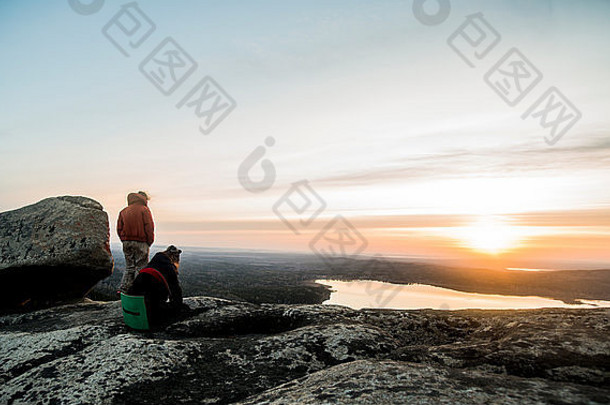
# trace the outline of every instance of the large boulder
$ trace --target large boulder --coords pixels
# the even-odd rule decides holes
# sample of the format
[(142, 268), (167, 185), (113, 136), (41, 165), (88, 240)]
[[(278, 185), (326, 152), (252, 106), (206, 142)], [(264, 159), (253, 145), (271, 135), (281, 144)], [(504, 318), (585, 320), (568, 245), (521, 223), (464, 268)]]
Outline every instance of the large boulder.
[(0, 309), (13, 308), (24, 305), (34, 306), (81, 298), (100, 280), (110, 275), (113, 269), (113, 260), (109, 247), (109, 227), (108, 216), (99, 203), (87, 197), (64, 196), (45, 199), (35, 204), (11, 211), (0, 213)]

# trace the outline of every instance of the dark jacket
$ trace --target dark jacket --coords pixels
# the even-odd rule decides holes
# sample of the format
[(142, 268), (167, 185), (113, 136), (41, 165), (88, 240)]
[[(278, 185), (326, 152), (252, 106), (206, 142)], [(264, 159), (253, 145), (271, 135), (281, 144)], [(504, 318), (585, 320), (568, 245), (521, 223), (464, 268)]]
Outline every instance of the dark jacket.
[(135, 295), (144, 296), (148, 314), (152, 322), (158, 321), (166, 316), (179, 311), (182, 307), (183, 300), (181, 287), (180, 287), (175, 266), (166, 255), (160, 252), (155, 255), (146, 266), (158, 270), (166, 280), (169, 287), (169, 291), (165, 284), (159, 281), (152, 275), (145, 273), (139, 273), (127, 293), (130, 295)]
[(117, 233), (122, 241), (138, 241), (147, 243), (150, 247), (154, 241), (154, 223), (150, 209), (147, 206), (147, 200), (141, 195), (137, 193), (130, 193), (127, 198), (129, 205), (120, 212), (117, 223)]

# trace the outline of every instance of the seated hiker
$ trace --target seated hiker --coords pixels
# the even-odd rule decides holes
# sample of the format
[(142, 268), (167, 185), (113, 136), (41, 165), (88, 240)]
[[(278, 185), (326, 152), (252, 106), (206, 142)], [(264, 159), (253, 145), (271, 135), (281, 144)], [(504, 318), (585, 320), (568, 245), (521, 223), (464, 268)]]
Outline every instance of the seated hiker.
[(132, 285), (127, 292), (129, 295), (144, 296), (149, 321), (153, 326), (159, 324), (177, 314), (183, 309), (189, 308), (182, 301), (182, 291), (178, 279), (178, 272), (181, 250), (172, 245), (164, 251), (157, 253), (144, 268), (140, 270)]

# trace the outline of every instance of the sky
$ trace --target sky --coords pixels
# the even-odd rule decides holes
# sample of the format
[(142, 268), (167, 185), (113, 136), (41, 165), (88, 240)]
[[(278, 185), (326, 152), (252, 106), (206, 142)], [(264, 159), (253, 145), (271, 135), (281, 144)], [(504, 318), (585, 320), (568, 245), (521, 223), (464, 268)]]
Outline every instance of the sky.
[[(433, 26), (421, 22), (411, 1), (118, 1), (106, 0), (100, 9), (88, 15), (78, 14), (67, 1), (0, 0), (0, 46), (4, 53), (0, 65), (0, 211), (12, 210), (54, 195), (86, 195), (100, 202), (109, 214), (112, 243), (119, 243), (113, 226), (129, 192), (145, 189), (152, 197), (150, 204), (157, 227), (157, 243), (218, 248), (316, 252), (315, 242), (339, 214), (357, 233), (356, 253), (448, 262), (462, 265), (519, 268), (608, 268), (610, 264), (610, 116), (610, 33), (608, 1), (452, 1), (447, 19)], [(169, 36), (197, 63), (197, 68), (169, 95), (163, 94), (138, 67)], [(484, 78), (515, 47), (539, 72), (539, 81), (512, 107)], [(206, 76), (212, 77), (237, 105), (207, 136), (199, 131), (202, 121), (191, 107), (175, 107)], [(552, 146), (544, 140), (550, 136), (537, 118), (521, 116), (552, 87), (559, 89), (583, 116)], [(103, 35), (104, 26), (120, 20), (126, 32), (132, 28), (125, 4), (141, 24), (132, 38), (120, 37), (116, 23)], [(287, 210), (298, 198), (309, 198), (311, 205), (301, 212)], [(258, 189), (249, 191), (237, 171), (247, 165), (247, 176)], [(467, 45), (477, 37), (477, 28), (486, 33), (477, 50)], [(262, 160), (275, 174), (265, 183)], [(138, 39), (151, 21), (155, 29), (139, 43)], [(434, 1), (428, 1), (424, 12), (435, 14)], [(128, 57), (107, 38), (116, 38)], [(472, 68), (454, 49), (460, 50)]]

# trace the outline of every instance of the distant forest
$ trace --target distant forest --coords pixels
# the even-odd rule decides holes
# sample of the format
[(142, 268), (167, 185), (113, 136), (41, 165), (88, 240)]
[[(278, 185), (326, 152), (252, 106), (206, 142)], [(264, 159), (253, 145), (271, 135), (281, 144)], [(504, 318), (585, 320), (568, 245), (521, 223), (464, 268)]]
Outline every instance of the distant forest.
[[(342, 259), (326, 263), (314, 255), (232, 251), (228, 252), (191, 249), (183, 254), (180, 270), (180, 278), (184, 296), (207, 296), (258, 303), (316, 304), (325, 301), (330, 295), (328, 288), (312, 282), (317, 279), (356, 280), (374, 280), (402, 284), (418, 283), (447, 288), (465, 292), (527, 296), (533, 295), (563, 300), (568, 303), (574, 303), (577, 299), (610, 300), (610, 270), (571, 270), (536, 272), (460, 268), (421, 263), (393, 262), (372, 258)], [(113, 250), (115, 269), (111, 276), (97, 284), (87, 297), (96, 300), (118, 300), (116, 293), (125, 267), (123, 255), (120, 250)]]

